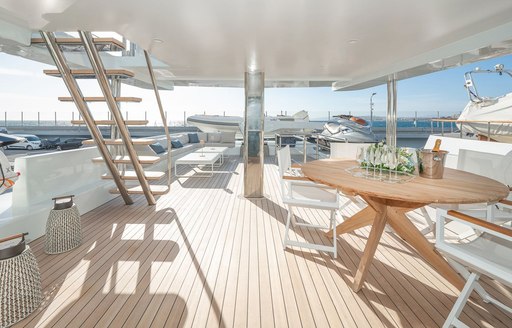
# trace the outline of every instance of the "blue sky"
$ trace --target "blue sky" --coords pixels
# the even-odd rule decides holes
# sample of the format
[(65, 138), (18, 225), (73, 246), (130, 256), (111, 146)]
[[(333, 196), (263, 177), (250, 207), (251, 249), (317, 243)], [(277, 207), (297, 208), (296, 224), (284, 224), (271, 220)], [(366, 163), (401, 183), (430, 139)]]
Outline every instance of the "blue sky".
[[(59, 102), (56, 97), (69, 95), (61, 79), (44, 76), (41, 71), (51, 66), (9, 55), (0, 52), (0, 122), (3, 123), (5, 112), (8, 119), (19, 120), (23, 110), (25, 120), (36, 120), (38, 111), (42, 120), (53, 120), (55, 111), (60, 119), (69, 120), (72, 112), (78, 113), (72, 104)], [(507, 68), (512, 69), (512, 55), (498, 58), (479, 62), (440, 72), (404, 80), (398, 82), (398, 114), (402, 117), (413, 117), (416, 110), (419, 117), (435, 117), (438, 110), (442, 116), (460, 113), (468, 101), (467, 93), (464, 87), (463, 73), (475, 68), (490, 69), (500, 62)], [(369, 97), (374, 92), (378, 93), (374, 98), (375, 115), (384, 116), (386, 109), (386, 85), (358, 91), (333, 92), (330, 88), (274, 88), (265, 90), (265, 109), (269, 115), (276, 115), (282, 112), (291, 114), (300, 110), (308, 110), (311, 118), (326, 118), (330, 110), (331, 115), (338, 114), (369, 115)], [(176, 87), (174, 91), (161, 92), (164, 107), (170, 120), (177, 122), (183, 121), (184, 112), (188, 115), (204, 113), (210, 114), (243, 115), (244, 101), (244, 88), (222, 88)], [(128, 110), (130, 119), (144, 119), (144, 111), (148, 111), (148, 118), (151, 125), (160, 123), (158, 112), (152, 91), (123, 85), (122, 95), (127, 96), (139, 96), (143, 98), (143, 103), (123, 105), (123, 114)], [(494, 78), (484, 85), (479, 83), (479, 92), (488, 95), (500, 95), (512, 90), (512, 79), (508, 77)], [(84, 81), (83, 85), (86, 95), (99, 95), (100, 91), (93, 81)], [(91, 110), (102, 113), (95, 114), (98, 119), (106, 117), (106, 110), (93, 105)]]

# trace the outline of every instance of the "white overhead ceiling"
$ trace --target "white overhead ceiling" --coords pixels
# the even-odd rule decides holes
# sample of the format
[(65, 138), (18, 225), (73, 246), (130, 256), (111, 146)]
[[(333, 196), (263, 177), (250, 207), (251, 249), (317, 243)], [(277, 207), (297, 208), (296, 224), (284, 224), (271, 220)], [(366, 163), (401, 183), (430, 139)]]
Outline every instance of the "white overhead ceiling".
[[(85, 30), (117, 32), (151, 52), (155, 57), (166, 63), (178, 83), (217, 81), (219, 85), (242, 81), (244, 72), (250, 67), (264, 71), (267, 80), (279, 86), (279, 81), (293, 85), (329, 85), (337, 81), (340, 88), (352, 85), (371, 86), (370, 80), (383, 81), (387, 75), (431, 63), (439, 65), (440, 61), (467, 52), (512, 39), (512, 0), (436, 0), (422, 1), (400, 0), (191, 0), (107, 0), (42, 0), (38, 1), (18, 0), (2, 0), (0, 4), (0, 19), (34, 30), (61, 31)], [(160, 39), (164, 43), (157, 43), (154, 39)], [(502, 53), (511, 51), (507, 47)]]

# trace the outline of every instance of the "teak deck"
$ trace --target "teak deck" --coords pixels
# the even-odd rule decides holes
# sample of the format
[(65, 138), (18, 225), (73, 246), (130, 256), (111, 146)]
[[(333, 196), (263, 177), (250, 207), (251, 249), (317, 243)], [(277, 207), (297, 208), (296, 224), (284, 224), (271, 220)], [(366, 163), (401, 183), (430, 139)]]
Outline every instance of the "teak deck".
[[(334, 261), (330, 255), (311, 250), (282, 249), (286, 210), (281, 201), (277, 168), (273, 158), (267, 158), (265, 168), (265, 199), (251, 200), (243, 199), (243, 164), (230, 157), (212, 178), (174, 180), (170, 193), (159, 198), (156, 206), (148, 207), (142, 196), (135, 196), (135, 205), (127, 206), (118, 198), (82, 216), (84, 243), (75, 250), (59, 255), (46, 255), (43, 251), (44, 237), (30, 244), (36, 255), (41, 270), (45, 301), (37, 311), (16, 326), (95, 327), (338, 327), (437, 327), (442, 325), (458, 294), (455, 288), (438, 274), (392, 232), (385, 232), (379, 245), (365, 284), (359, 293), (353, 293), (351, 286), (369, 231), (365, 228), (338, 237), (338, 258)], [(512, 327), (512, 317), (476, 297), (472, 297), (460, 318), (472, 327)], [(483, 285), (496, 297), (510, 305), (511, 290), (483, 277)], [(293, 228), (292, 238), (329, 243), (321, 231)], [(327, 212), (298, 209), (299, 219), (327, 223)], [(352, 203), (343, 215), (352, 215), (358, 208)]]

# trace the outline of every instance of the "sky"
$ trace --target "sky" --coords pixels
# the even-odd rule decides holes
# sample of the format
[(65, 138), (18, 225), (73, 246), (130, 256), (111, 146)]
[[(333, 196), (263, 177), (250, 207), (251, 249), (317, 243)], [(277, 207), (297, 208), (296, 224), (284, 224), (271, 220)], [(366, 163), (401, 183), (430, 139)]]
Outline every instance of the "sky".
[[(78, 112), (72, 103), (63, 103), (58, 101), (56, 97), (69, 95), (62, 80), (57, 78), (45, 76), (41, 71), (55, 67), (0, 52), (0, 125), (4, 124), (5, 116), (9, 120), (20, 120), (22, 111), (25, 120), (37, 120), (38, 112), (41, 120), (54, 120), (55, 111), (59, 120), (71, 120), (73, 114), (78, 118)], [(498, 63), (504, 64), (506, 68), (512, 69), (512, 56), (504, 56), (397, 82), (398, 117), (414, 117), (416, 112), (419, 117), (446, 116), (459, 114), (468, 102), (468, 97), (464, 85), (464, 73), (478, 67), (482, 69), (491, 69)], [(369, 116), (370, 97), (373, 92), (377, 93), (373, 99), (375, 116), (385, 116), (387, 103), (386, 85), (361, 90), (335, 92), (328, 88), (265, 88), (265, 110), (268, 115), (291, 114), (301, 110), (308, 110), (311, 119), (326, 119), (328, 115), (349, 114), (360, 116)], [(242, 116), (244, 111), (244, 88), (175, 87), (174, 91), (161, 91), (162, 102), (169, 119), (174, 124), (182, 124), (184, 116), (199, 114), (235, 115)], [(130, 86), (122, 85), (122, 96), (142, 97), (143, 101), (138, 104), (123, 104), (122, 113), (128, 112), (128, 119), (144, 119), (146, 110), (150, 125), (162, 125), (153, 91)], [(478, 84), (480, 94), (490, 96), (498, 96), (511, 91), (512, 79), (506, 76), (498, 77), (480, 78), (486, 84)], [(81, 80), (84, 95), (97, 96), (101, 94), (96, 82)], [(97, 104), (92, 104), (91, 109), (97, 119), (106, 118), (106, 111)]]

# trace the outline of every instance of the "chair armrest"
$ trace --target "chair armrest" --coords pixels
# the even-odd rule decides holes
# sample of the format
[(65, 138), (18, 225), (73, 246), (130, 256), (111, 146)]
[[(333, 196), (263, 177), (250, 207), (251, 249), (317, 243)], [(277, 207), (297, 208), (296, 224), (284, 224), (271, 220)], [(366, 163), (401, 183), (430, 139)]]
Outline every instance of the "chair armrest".
[(464, 214), (453, 210), (448, 210), (447, 214), (456, 218), (460, 220), (465, 221), (470, 223), (481, 227), (501, 234), (512, 238), (512, 230), (505, 227), (500, 226), (487, 221)]
[(307, 181), (312, 182), (312, 180), (306, 177), (302, 176), (283, 176), (283, 179), (286, 180), (303, 181)]
[(299, 169), (303, 166), (297, 163), (292, 163), (291, 166), (291, 168), (295, 168)]
[(503, 199), (504, 200), (500, 200), (499, 203), (504, 205), (511, 206), (512, 206), (512, 202), (511, 200)]

